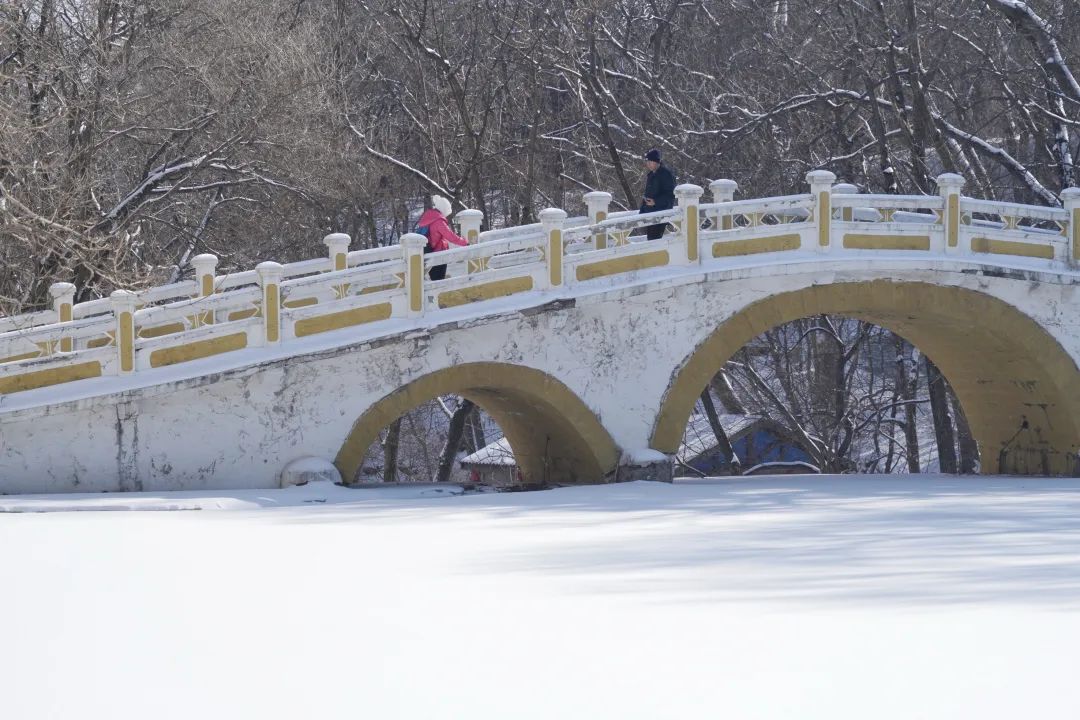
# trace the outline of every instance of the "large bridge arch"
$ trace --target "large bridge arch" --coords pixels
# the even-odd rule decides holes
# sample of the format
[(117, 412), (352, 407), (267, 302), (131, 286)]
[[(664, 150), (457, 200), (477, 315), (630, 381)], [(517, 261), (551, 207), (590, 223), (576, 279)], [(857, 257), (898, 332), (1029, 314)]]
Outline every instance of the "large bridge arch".
[(1045, 444), (1051, 474), (1074, 473), (1073, 460), (1080, 445), (1080, 368), (1055, 339), (1034, 320), (1005, 301), (975, 290), (920, 282), (875, 280), (816, 285), (771, 296), (750, 304), (727, 319), (689, 354), (670, 379), (654, 427), (650, 446), (668, 453), (676, 450), (697, 397), (715, 372), (747, 342), (769, 329), (797, 319), (823, 313), (844, 315), (880, 325), (902, 336), (930, 357), (951, 383), (964, 409), (981, 453), (983, 472), (999, 472), (999, 453), (1026, 419)]
[(554, 483), (599, 482), (614, 470), (619, 459), (619, 451), (612, 437), (585, 403), (563, 383), (546, 373), (529, 367), (497, 362), (472, 362), (440, 369), (415, 379), (372, 404), (354, 423), (338, 452), (335, 463), (347, 481), (355, 476), (365, 452), (386, 426), (410, 410), (441, 395), (454, 394), (467, 398), (488, 413), (499, 425), (511, 446), (517, 463), (527, 479)]

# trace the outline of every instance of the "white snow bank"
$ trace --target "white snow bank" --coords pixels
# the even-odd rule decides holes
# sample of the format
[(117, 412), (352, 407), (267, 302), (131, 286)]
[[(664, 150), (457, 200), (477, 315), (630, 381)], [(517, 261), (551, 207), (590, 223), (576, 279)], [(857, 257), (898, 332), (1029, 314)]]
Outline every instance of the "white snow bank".
[(332, 462), (324, 458), (306, 456), (292, 461), (281, 471), (280, 482), (281, 487), (295, 486), (315, 482), (340, 483), (342, 479), (339, 471)]
[(113, 493), (88, 493), (0, 496), (0, 513), (136, 510), (149, 511), (193, 510), (246, 510), (271, 507), (296, 507), (313, 504), (338, 504), (390, 499), (399, 500), (446, 497), (464, 494), (464, 489), (460, 485), (448, 484), (436, 487), (426, 484), (414, 487), (399, 485), (383, 488), (352, 489), (324, 482), (305, 485), (262, 490), (147, 492)]

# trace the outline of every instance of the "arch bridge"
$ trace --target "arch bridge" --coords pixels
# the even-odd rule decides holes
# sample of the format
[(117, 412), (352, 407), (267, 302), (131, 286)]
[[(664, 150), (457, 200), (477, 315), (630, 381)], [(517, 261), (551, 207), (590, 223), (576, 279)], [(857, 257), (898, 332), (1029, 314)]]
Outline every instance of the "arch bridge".
[[(348, 235), (329, 235), (326, 257), (285, 265), (266, 261), (250, 271), (218, 275), (213, 255), (197, 256), (194, 280), (75, 304), (73, 285), (54, 284), (51, 310), (0, 319), (0, 492), (272, 487), (289, 461), (311, 455), (333, 459), (346, 479), (354, 477), (365, 450), (385, 425), (424, 401), (453, 392), (475, 401), (501, 425), (525, 474), (531, 481), (588, 482), (666, 471), (698, 394), (727, 359), (753, 337), (784, 322), (825, 312), (855, 317), (893, 330), (925, 352), (951, 381), (979, 445), (984, 472), (1015, 471), (1076, 475), (1080, 430), (1080, 190), (1066, 190), (1059, 209), (965, 198), (960, 176), (942, 175), (934, 196), (865, 195), (839, 184), (827, 170), (808, 173), (808, 193), (735, 201), (735, 182), (714, 180), (708, 204), (694, 184), (677, 187), (678, 207), (657, 213), (609, 212), (609, 193), (586, 194), (587, 216), (570, 218), (560, 209), (544, 209), (537, 224), (480, 232), (481, 213), (466, 209), (455, 217), (469, 246), (425, 256), (421, 236), (405, 235), (400, 245), (350, 252)], [(643, 241), (633, 231), (658, 222), (675, 228), (658, 241)], [(1017, 449), (1035, 455), (1039, 462), (1016, 469), (1008, 460)], [(431, 282), (425, 270), (448, 262), (451, 277)]]

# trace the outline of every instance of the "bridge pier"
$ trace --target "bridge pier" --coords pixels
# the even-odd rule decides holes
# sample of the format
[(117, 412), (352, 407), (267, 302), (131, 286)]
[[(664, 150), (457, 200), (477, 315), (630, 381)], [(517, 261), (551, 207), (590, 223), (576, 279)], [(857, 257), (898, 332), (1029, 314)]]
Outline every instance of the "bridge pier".
[(674, 464), (673, 457), (662, 452), (650, 449), (646, 449), (633, 452), (624, 452), (619, 464), (611, 480), (618, 482), (649, 481), (665, 482), (669, 483), (673, 482), (674, 472)]

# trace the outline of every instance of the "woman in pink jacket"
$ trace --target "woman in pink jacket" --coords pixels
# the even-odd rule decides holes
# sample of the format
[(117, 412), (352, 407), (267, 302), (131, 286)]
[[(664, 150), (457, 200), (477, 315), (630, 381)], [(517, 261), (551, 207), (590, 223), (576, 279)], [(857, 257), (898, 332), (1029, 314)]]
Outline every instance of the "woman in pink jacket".
[[(456, 234), (450, 227), (447, 219), (451, 212), (451, 204), (449, 200), (436, 194), (432, 199), (432, 208), (426, 210), (422, 215), (418, 223), (418, 232), (427, 236), (428, 242), (424, 253), (437, 252), (449, 249), (450, 245), (466, 246), (468, 242)], [(429, 274), (430, 280), (440, 280), (445, 278), (447, 266), (444, 264), (431, 267)]]

